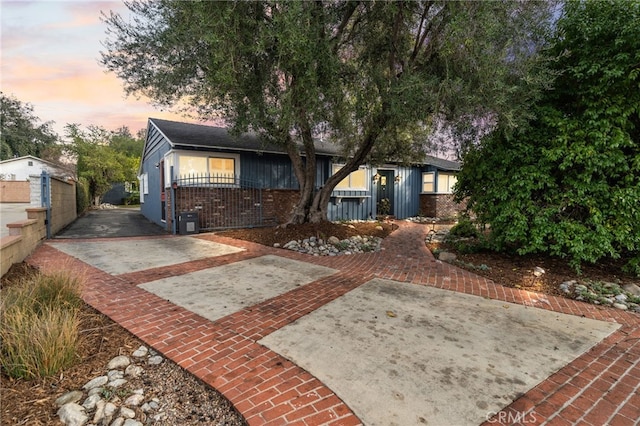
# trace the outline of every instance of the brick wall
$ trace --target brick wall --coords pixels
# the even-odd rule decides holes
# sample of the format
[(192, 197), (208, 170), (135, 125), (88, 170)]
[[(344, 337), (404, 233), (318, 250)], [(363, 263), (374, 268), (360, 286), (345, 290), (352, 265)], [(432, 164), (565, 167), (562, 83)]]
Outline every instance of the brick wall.
[[(280, 224), (287, 221), (298, 198), (298, 190), (274, 189), (265, 189), (261, 191), (254, 189), (216, 187), (209, 188), (203, 187), (192, 187), (182, 186), (175, 190), (175, 198), (176, 211), (178, 215), (182, 212), (198, 212), (199, 227), (204, 230), (245, 227), (264, 225), (268, 226)], [(172, 230), (171, 208), (173, 201), (171, 197), (171, 191), (167, 191), (167, 229)]]
[(299, 190), (294, 190), (269, 189), (264, 191), (263, 190), (264, 218), (271, 220), (276, 224), (281, 224), (286, 222), (290, 219), (291, 213), (299, 197)]
[(458, 216), (466, 207), (466, 202), (458, 203), (455, 202), (452, 194), (420, 194), (420, 215), (428, 217), (441, 218), (453, 218)]
[(30, 181), (4, 181), (4, 180), (0, 182), (0, 202), (9, 203), (30, 203)]

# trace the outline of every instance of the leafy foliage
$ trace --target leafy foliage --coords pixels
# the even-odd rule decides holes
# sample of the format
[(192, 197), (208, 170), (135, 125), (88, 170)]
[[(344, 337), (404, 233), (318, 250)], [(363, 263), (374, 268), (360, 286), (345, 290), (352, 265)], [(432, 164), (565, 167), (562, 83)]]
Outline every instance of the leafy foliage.
[[(109, 33), (101, 63), (123, 80), (127, 92), (146, 95), (161, 105), (186, 105), (207, 120), (220, 114), (238, 133), (250, 130), (260, 133), (264, 140), (281, 145), (290, 157), (300, 188), (300, 200), (291, 218), (292, 223), (324, 220), (331, 192), (339, 182), (365, 162), (384, 162), (391, 158), (416, 162), (424, 152), (424, 141), (434, 122), (443, 118), (462, 125), (483, 116), (515, 125), (546, 79), (545, 73), (528, 73), (539, 62), (536, 54), (549, 23), (552, 6), (546, 2), (454, 2), (450, 1), (362, 2), (347, 1), (315, 2), (302, 1), (288, 2), (190, 2), (165, 0), (161, 1), (133, 1), (127, 4), (134, 17), (130, 20), (113, 13), (104, 17)], [(346, 165), (317, 189), (314, 136), (322, 133), (341, 147)]]
[[(133, 138), (126, 127), (112, 133), (100, 127), (90, 126), (87, 130), (83, 130), (77, 125), (71, 124), (66, 126), (67, 136), (71, 141), (66, 147), (68, 153), (77, 159), (77, 171), (78, 177), (90, 199), (93, 199), (95, 204), (99, 204), (101, 198), (116, 182), (137, 181), (137, 171), (144, 142)], [(86, 197), (82, 196), (78, 198), (81, 204)], [(83, 208), (79, 203), (78, 208)]]
[(40, 123), (40, 119), (34, 115), (32, 105), (24, 103), (12, 96), (8, 96), (0, 91), (0, 160), (5, 160), (14, 157), (19, 157), (30, 155), (40, 158), (57, 160), (55, 149), (58, 137), (52, 129), (51, 122)]
[(494, 248), (501, 250), (512, 248), (522, 254), (540, 252), (568, 258), (577, 269), (582, 262), (595, 262), (604, 257), (616, 258), (622, 255), (630, 257), (629, 267), (640, 275), (640, 140), (640, 1), (612, 0), (567, 3), (549, 54), (558, 58), (554, 65), (559, 74), (554, 86), (534, 108), (537, 117), (514, 133), (500, 128), (464, 155), (464, 169), (459, 177), (458, 199), (468, 197), (469, 206), (482, 222), (491, 224)]
[(472, 221), (468, 219), (463, 219), (449, 230), (448, 236), (459, 238), (477, 238), (480, 234), (478, 230)]

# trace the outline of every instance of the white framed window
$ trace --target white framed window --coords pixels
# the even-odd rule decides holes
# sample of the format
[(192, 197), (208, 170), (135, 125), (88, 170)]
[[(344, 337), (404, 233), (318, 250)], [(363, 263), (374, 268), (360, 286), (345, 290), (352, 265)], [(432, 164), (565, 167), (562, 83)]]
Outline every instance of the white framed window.
[(239, 177), (240, 165), (240, 157), (238, 154), (222, 153), (181, 153), (176, 154), (177, 162), (177, 175), (180, 177), (186, 177), (193, 179), (193, 183), (207, 181), (211, 183), (219, 183), (227, 185), (234, 185), (236, 177)]
[(140, 203), (144, 203), (145, 195), (146, 194), (148, 194), (148, 175), (149, 174), (145, 173), (143, 175), (139, 176), (138, 176), (140, 188)]
[(457, 175), (450, 173), (444, 173), (440, 172), (438, 173), (437, 188), (437, 193), (453, 193), (454, 186), (457, 182)]
[(426, 172), (422, 174), (422, 192), (425, 193), (434, 193), (435, 191), (435, 172)]
[[(345, 178), (336, 185), (335, 190), (362, 190), (364, 191), (368, 190), (367, 183), (367, 171), (365, 167), (360, 167), (359, 169), (351, 173)], [(345, 164), (332, 164), (332, 175), (338, 172)]]

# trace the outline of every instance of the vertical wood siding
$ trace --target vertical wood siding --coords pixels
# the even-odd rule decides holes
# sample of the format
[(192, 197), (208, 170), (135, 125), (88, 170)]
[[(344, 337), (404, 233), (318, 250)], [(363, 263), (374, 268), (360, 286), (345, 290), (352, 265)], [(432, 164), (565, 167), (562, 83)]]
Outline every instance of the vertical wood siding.
[(169, 151), (170, 147), (169, 143), (154, 126), (149, 126), (145, 150), (143, 154), (141, 172), (147, 174), (148, 178), (148, 193), (144, 195), (144, 203), (141, 203), (141, 213), (151, 221), (161, 226), (166, 228), (166, 222), (162, 221), (161, 199), (160, 190), (161, 186), (160, 177), (160, 169), (155, 167), (155, 164), (160, 162), (163, 158), (165, 153)]

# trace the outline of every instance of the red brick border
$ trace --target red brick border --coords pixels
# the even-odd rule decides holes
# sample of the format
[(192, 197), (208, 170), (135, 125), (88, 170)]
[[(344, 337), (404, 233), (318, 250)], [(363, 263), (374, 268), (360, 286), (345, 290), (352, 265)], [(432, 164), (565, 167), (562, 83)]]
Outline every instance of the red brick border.
[[(309, 373), (272, 351), (258, 344), (258, 340), (376, 277), (429, 286), (621, 324), (620, 328), (610, 336), (539, 384), (484, 424), (553, 424), (618, 425), (637, 424), (640, 414), (640, 315), (498, 285), (487, 279), (435, 260), (423, 243), (427, 228), (423, 225), (402, 223), (399, 229), (386, 239), (381, 252), (335, 257), (315, 257), (203, 233), (200, 238), (244, 248), (242, 252), (133, 273), (113, 276), (74, 259), (44, 243), (27, 261), (45, 271), (64, 268), (86, 275), (88, 283), (83, 296), (88, 303), (107, 315), (170, 359), (224, 394), (252, 425), (357, 425), (361, 422), (334, 393)], [(240, 261), (266, 254), (270, 254), (330, 267), (339, 272), (212, 322), (136, 287), (141, 283)]]

